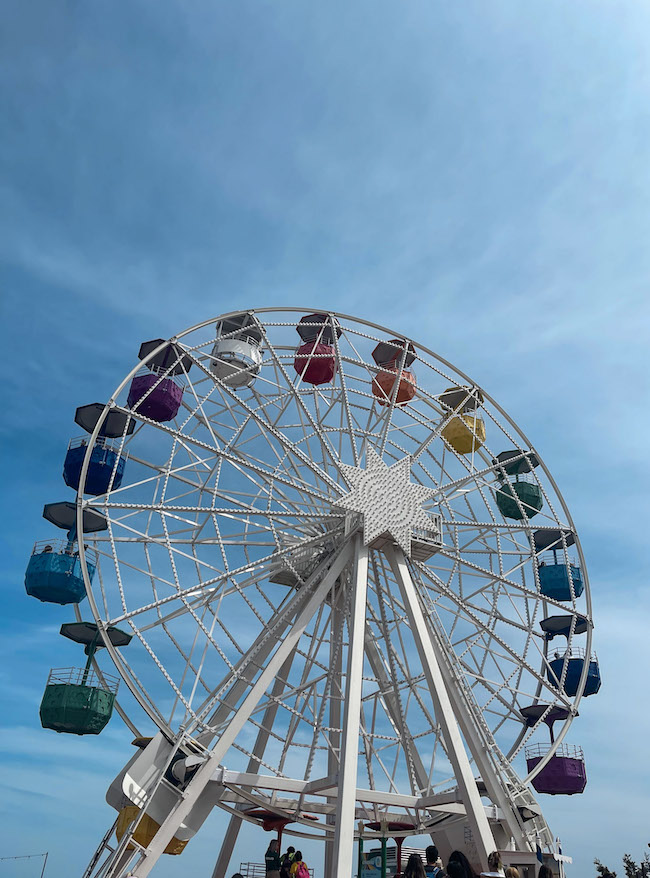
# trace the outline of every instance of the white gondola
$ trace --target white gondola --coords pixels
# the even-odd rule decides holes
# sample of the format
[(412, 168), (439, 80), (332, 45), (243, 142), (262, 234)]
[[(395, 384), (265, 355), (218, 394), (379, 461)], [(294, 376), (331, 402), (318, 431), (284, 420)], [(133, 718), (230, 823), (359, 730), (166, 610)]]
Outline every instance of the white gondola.
[(237, 389), (249, 386), (253, 383), (260, 370), (262, 362), (262, 353), (260, 348), (262, 333), (256, 320), (248, 312), (221, 320), (217, 324), (217, 339), (212, 351), (211, 372), (227, 386)]

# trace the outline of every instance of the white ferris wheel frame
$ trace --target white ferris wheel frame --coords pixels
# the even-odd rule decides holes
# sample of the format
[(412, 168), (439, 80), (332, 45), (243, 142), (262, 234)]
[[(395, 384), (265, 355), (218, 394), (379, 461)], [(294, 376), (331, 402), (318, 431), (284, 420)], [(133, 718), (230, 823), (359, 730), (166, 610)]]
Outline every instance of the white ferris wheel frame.
[[(173, 729), (157, 709), (154, 696), (149, 696), (124, 658), (106, 637), (105, 645), (117, 669), (138, 703), (163, 732), (178, 743), (193, 734), (201, 744), (201, 735), (206, 747), (204, 758), (193, 776), (189, 786), (193, 792), (182, 800), (162, 826), (134, 874), (144, 878), (183, 820), (217, 771), (230, 746), (253, 713), (275, 678), (275, 687), (267, 699), (262, 721), (258, 723), (258, 739), (249, 752), (250, 765), (257, 760), (258, 771), (263, 762), (262, 757), (269, 734), (268, 722), (272, 724), (277, 714), (281, 693), (286, 682), (281, 672), (286, 663), (290, 664), (291, 652), (328, 594), (331, 601), (331, 630), (337, 623), (343, 631), (346, 614), (348, 627), (346, 687), (345, 714), (338, 732), (332, 732), (333, 740), (338, 740), (340, 747), (340, 763), (338, 791), (321, 784), (321, 790), (329, 794), (325, 797), (331, 806), (327, 825), (323, 827), (329, 840), (327, 851), (331, 869), (336, 863), (336, 870), (331, 874), (344, 874), (344, 868), (349, 867), (351, 846), (355, 836), (355, 821), (359, 799), (356, 777), (357, 754), (358, 747), (353, 744), (359, 733), (359, 712), (362, 708), (363, 673), (364, 653), (367, 661), (369, 653), (376, 680), (382, 682), (382, 673), (386, 675), (386, 666), (377, 654), (372, 662), (372, 650), (378, 647), (367, 643), (368, 636), (366, 622), (366, 590), (368, 586), (368, 574), (369, 552), (358, 534), (351, 532), (329, 565), (317, 570), (302, 588), (304, 598), (295, 593), (287, 618), (293, 621), (275, 653), (271, 656), (272, 649), (278, 642), (272, 631), (263, 645), (256, 640), (252, 648), (260, 666), (247, 662), (247, 653), (243, 652), (241, 662), (236, 665), (230, 678), (220, 684), (220, 689), (231, 687), (237, 698), (243, 699), (228, 721), (224, 722), (224, 710), (213, 712), (216, 717), (214, 729), (219, 729), (218, 741), (211, 750), (209, 746), (211, 734), (197, 722), (185, 723), (180, 731)], [(570, 709), (562, 728), (545, 757), (521, 782), (510, 765), (510, 756), (501, 752), (482, 716), (475, 716), (481, 711), (470, 690), (459, 678), (458, 667), (454, 668), (447, 654), (451, 644), (445, 641), (444, 631), (434, 632), (424, 614), (424, 610), (430, 610), (433, 616), (436, 611), (432, 603), (423, 603), (421, 579), (430, 577), (424, 562), (408, 563), (400, 549), (388, 544), (382, 550), (383, 564), (387, 564), (393, 589), (397, 584), (400, 596), (399, 609), (412, 632), (422, 668), (424, 680), (434, 702), (434, 714), (441, 728), (438, 733), (439, 739), (445, 741), (445, 755), (452, 764), (454, 776), (460, 789), (460, 797), (465, 805), (465, 815), (471, 824), (481, 860), (486, 856), (493, 841), (486, 814), (486, 807), (482, 805), (474, 778), (475, 770), (480, 774), (493, 806), (506, 815), (506, 819), (518, 844), (526, 844), (526, 834), (516, 816), (515, 800), (535, 809), (535, 803), (527, 785), (544, 767), (566, 735), (577, 709), (586, 680), (588, 665), (586, 661), (576, 697), (570, 699)], [(141, 367), (142, 362), (134, 367), (121, 383), (107, 404), (89, 439), (89, 449), (83, 464), (77, 501), (77, 528), (82, 533), (84, 508), (98, 506), (96, 498), (85, 498), (82, 492), (90, 462), (90, 452), (100, 434), (102, 424), (111, 409), (119, 405), (119, 397)], [(575, 544), (584, 580), (585, 617), (591, 620), (591, 600), (584, 559), (573, 521), (556, 484), (536, 451), (539, 467), (558, 504), (564, 517), (560, 525), (575, 534)], [(404, 808), (410, 814), (423, 809), (430, 815), (435, 813), (435, 796), (424, 797), (408, 796), (392, 793), (381, 796), (377, 793), (375, 806)], [(265, 798), (251, 794), (251, 790), (261, 787), (245, 786), (246, 780), (240, 777), (228, 781), (231, 789), (238, 788), (240, 796), (240, 805), (233, 807), (224, 802), (218, 803), (232, 815), (231, 826), (223, 843), (232, 841), (234, 824), (248, 818), (242, 812), (242, 800), (249, 801), (250, 805), (264, 803)], [(121, 619), (106, 619), (95, 597), (84, 556), (84, 543), (91, 539), (79, 540), (79, 551), (82, 563), (90, 607), (100, 629)], [(346, 332), (349, 323), (373, 331), (377, 336), (365, 335), (365, 339), (385, 339), (391, 335), (387, 329), (375, 323), (335, 312), (326, 312), (329, 318), (339, 320)], [(348, 595), (350, 608), (335, 607), (330, 595), (344, 567), (349, 571), (354, 585)], [(214, 325), (218, 321), (243, 313), (238, 311), (202, 322), (173, 337), (151, 352), (145, 363), (170, 344), (182, 344), (184, 338)], [(453, 376), (473, 387), (478, 386), (462, 372), (429, 349), (418, 343), (417, 352), (420, 360), (427, 356)], [(483, 390), (484, 401), (505, 421), (527, 450), (533, 451), (533, 445), (502, 408)], [(341, 395), (349, 429), (353, 432), (350, 417), (350, 404), (346, 401), (345, 370), (338, 340), (335, 336), (335, 343), (338, 373), (341, 377)], [(398, 706), (399, 698), (391, 705), (390, 694), (382, 696), (387, 704), (386, 713), (392, 723), (401, 729), (401, 735), (409, 736)], [(294, 307), (277, 309), (269, 308), (255, 309), (249, 312), (262, 321), (267, 315), (282, 314), (307, 314), (310, 309)], [(417, 746), (413, 746), (411, 756), (419, 787), (427, 788), (427, 773), (418, 754)], [(181, 429), (153, 422), (135, 413), (134, 418), (165, 433), (172, 440), (181, 433)], [(532, 532), (535, 528), (527, 520), (515, 526), (492, 524), (493, 530)], [(489, 466), (475, 471), (474, 459), (464, 480), (467, 485), (495, 469)], [(239, 403), (237, 393), (216, 378), (203, 366), (203, 377), (211, 380)], [(510, 752), (517, 755), (532, 732), (522, 726), (520, 736), (514, 741)], [(432, 422), (432, 436), (427, 442), (426, 447), (440, 438), (443, 422)], [(537, 698), (546, 682), (542, 672), (537, 672), (537, 691), (529, 693), (531, 698)], [(394, 398), (384, 412), (388, 424), (397, 407)], [(274, 788), (269, 787), (267, 805), (283, 788), (279, 781)], [(360, 465), (362, 455), (353, 440), (351, 444), (355, 465)], [(539, 812), (536, 833), (550, 835)], [(303, 818), (297, 818), (301, 827), (298, 833), (309, 837), (312, 833), (305, 832), (310, 822)], [(591, 653), (591, 625), (587, 626), (585, 644), (586, 655)], [(493, 633), (492, 635), (511, 659), (513, 650)], [(294, 446), (292, 450), (306, 466), (310, 463), (305, 454), (300, 457), (301, 450)], [(388, 439), (388, 427), (384, 432), (379, 451), (384, 453)], [(292, 791), (301, 801), (309, 791), (305, 788), (301, 791), (296, 787)], [(202, 411), (203, 404), (195, 394), (196, 406), (192, 415)], [(562, 604), (546, 599), (544, 606), (567, 608)], [(224, 868), (222, 855), (215, 871), (215, 876)], [(330, 716), (336, 720), (336, 708), (329, 704)], [(494, 579), (506, 579), (510, 571), (506, 571)], [(467, 755), (465, 744), (471, 752), (474, 769)], [(452, 485), (462, 490), (463, 478)], [(126, 433), (121, 440), (120, 451), (125, 447)], [(414, 688), (421, 681), (406, 680)], [(328, 442), (320, 437), (322, 448), (328, 447)], [(417, 588), (412, 577), (415, 573), (419, 576)], [(317, 430), (319, 425), (312, 419), (312, 426)], [(334, 662), (338, 660), (340, 669), (341, 658), (334, 655)], [(276, 325), (288, 326), (296, 324), (291, 322)], [(375, 573), (375, 582), (379, 582), (381, 577)], [(132, 617), (125, 620), (134, 625)], [(192, 586), (186, 590), (192, 596)], [(294, 398), (300, 399), (297, 389)], [(436, 581), (436, 587), (441, 588), (441, 583)], [(115, 544), (112, 540), (112, 549), (115, 553)], [(331, 808), (335, 808), (333, 821)], [(110, 508), (105, 502), (104, 511)], [(400, 365), (400, 377), (404, 366)], [(429, 636), (420, 636), (426, 631)], [(376, 368), (368, 364), (370, 370)], [(477, 626), (482, 624), (478, 618)]]

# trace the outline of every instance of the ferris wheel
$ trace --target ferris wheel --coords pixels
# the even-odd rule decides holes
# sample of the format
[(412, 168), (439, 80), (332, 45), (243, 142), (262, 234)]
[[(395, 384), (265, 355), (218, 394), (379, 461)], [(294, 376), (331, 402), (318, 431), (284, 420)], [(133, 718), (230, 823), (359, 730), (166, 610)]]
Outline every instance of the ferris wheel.
[[(59, 731), (98, 732), (110, 717), (118, 684), (96, 664), (96, 648), (105, 646), (120, 676), (157, 733), (136, 739), (136, 752), (110, 787), (106, 799), (119, 813), (87, 870), (87, 876), (146, 876), (162, 853), (180, 853), (215, 806), (226, 812), (228, 824), (213, 876), (224, 876), (243, 820), (326, 841), (326, 877), (351, 874), (354, 840), (431, 833), (443, 856), (458, 847), (485, 869), (490, 851), (552, 849), (554, 839), (533, 793), (581, 793), (587, 780), (581, 749), (564, 742), (582, 697), (598, 691), (601, 673), (591, 650), (591, 601), (585, 566), (574, 524), (550, 473), (524, 433), (477, 384), (427, 348), (373, 323), (339, 314), (287, 308), (230, 313), (172, 336), (142, 344), (139, 361), (106, 404), (84, 405), (76, 413), (86, 438), (71, 441), (63, 471), (67, 483), (78, 490), (77, 501), (47, 504), (44, 517), (68, 532), (62, 545), (36, 543), (25, 582), (30, 595), (75, 606), (76, 622), (61, 632), (87, 647), (86, 669), (52, 672), (41, 709), (43, 724)], [(84, 622), (81, 602), (86, 592), (92, 622)]]

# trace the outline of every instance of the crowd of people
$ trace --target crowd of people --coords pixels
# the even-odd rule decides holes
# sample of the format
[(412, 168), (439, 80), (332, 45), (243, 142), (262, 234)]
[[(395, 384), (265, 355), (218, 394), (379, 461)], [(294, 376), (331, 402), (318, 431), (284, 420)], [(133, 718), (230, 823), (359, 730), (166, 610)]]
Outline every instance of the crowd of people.
[[(435, 845), (426, 847), (426, 864), (423, 864), (420, 855), (416, 853), (410, 855), (405, 869), (403, 873), (403, 878), (479, 878), (465, 855), (460, 851), (452, 851), (444, 868)], [(480, 878), (521, 878), (518, 869), (512, 866), (504, 867), (499, 853), (495, 851), (488, 856), (488, 870), (480, 873)], [(539, 870), (537, 878), (553, 878), (553, 872), (549, 867), (542, 865)]]
[[(446, 867), (444, 867), (436, 845), (430, 845), (425, 850), (426, 865), (418, 853), (411, 854), (402, 874), (403, 878), (521, 878), (517, 867), (508, 866), (504, 868), (499, 853), (495, 851), (488, 857), (488, 870), (477, 875), (466, 856), (460, 851), (453, 851), (448, 859)], [(270, 843), (265, 855), (266, 878), (310, 878), (309, 869), (302, 856), (302, 852), (290, 845), (282, 856), (278, 841), (274, 838)], [(541, 865), (537, 878), (553, 878), (553, 872), (549, 867)], [(244, 878), (240, 873), (235, 873), (231, 878)]]
[(310, 878), (309, 870), (300, 850), (296, 850), (293, 846), (289, 846), (284, 854), (280, 856), (280, 849), (277, 839), (273, 839), (270, 843), (265, 855), (266, 874), (266, 878)]

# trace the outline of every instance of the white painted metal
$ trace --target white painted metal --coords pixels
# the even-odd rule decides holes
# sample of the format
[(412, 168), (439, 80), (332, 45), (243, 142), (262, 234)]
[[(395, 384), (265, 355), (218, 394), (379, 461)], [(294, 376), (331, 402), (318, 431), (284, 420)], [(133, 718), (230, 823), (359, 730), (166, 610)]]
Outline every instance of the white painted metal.
[[(116, 444), (130, 458), (121, 488), (93, 499), (78, 494), (79, 524), (86, 506), (96, 507), (108, 520), (107, 532), (87, 535), (84, 543), (99, 553), (100, 565), (92, 585), (87, 577), (90, 609), (102, 628), (117, 624), (135, 635), (124, 655), (106, 641), (106, 649), (138, 703), (171, 742), (182, 732), (212, 755), (240, 720), (250, 747), (240, 735), (223, 756), (232, 778), (215, 799), (225, 808), (278, 806), (296, 828), (328, 839), (327, 870), (334, 875), (336, 813), (350, 802), (322, 783), (338, 766), (343, 735), (338, 694), (351, 683), (339, 660), (351, 650), (352, 615), (327, 591), (296, 642), (293, 663), (283, 686), (256, 688), (288, 632), (294, 630), (320, 576), (353, 530), (364, 528), (368, 544), (368, 576), (362, 642), (367, 660), (359, 717), (360, 774), (367, 776), (352, 791), (355, 820), (409, 817), (424, 830), (444, 813), (463, 817), (464, 805), (452, 791), (458, 779), (446, 766), (449, 746), (429, 694), (428, 656), (412, 642), (409, 613), (414, 601), (430, 616), (429, 642), (469, 751), (471, 772), (480, 775), (500, 820), (523, 847), (538, 833), (546, 845), (553, 841), (541, 816), (521, 826), (517, 808), (540, 809), (520, 779), (524, 743), (546, 731), (542, 717), (533, 728), (524, 727), (519, 708), (534, 703), (567, 708), (567, 718), (555, 737), (562, 741), (580, 703), (547, 680), (547, 643), (538, 625), (545, 616), (569, 612), (591, 617), (587, 576), (583, 598), (561, 603), (541, 596), (531, 536), (537, 527), (575, 531), (569, 514), (543, 462), (532, 474), (544, 496), (544, 508), (534, 520), (505, 520), (494, 503), (499, 484), (493, 458), (501, 450), (531, 451), (531, 443), (491, 398), (476, 390), (476, 410), (488, 429), (486, 444), (467, 457), (456, 453), (440, 436), (453, 414), (440, 401), (449, 386), (477, 386), (435, 354), (416, 343), (417, 395), (405, 406), (396, 405), (396, 383), (388, 406), (376, 405), (372, 383), (377, 371), (372, 349), (396, 335), (370, 323), (337, 314), (342, 335), (333, 337), (336, 372), (331, 384), (312, 387), (293, 368), (301, 311), (261, 309), (253, 314), (262, 341), (253, 384), (236, 387), (213, 366), (217, 320), (208, 321), (174, 338), (185, 361), (183, 406), (175, 420), (158, 424), (125, 406), (129, 375), (106, 406), (126, 413), (125, 434)], [(413, 595), (409, 605), (388, 558), (394, 541), (408, 554)], [(290, 790), (246, 787), (242, 776), (252, 770), (275, 778), (304, 779), (306, 786)], [(352, 562), (335, 591), (343, 602), (348, 598)], [(193, 778), (182, 801), (201, 795)], [(323, 822), (309, 825), (301, 813), (323, 814)], [(253, 706), (247, 701), (253, 688), (260, 696)], [(571, 629), (566, 646), (580, 642)], [(128, 417), (139, 427), (128, 435)], [(590, 624), (583, 645), (590, 652)]]
[(452, 708), (444, 678), (438, 663), (424, 615), (402, 551), (398, 547), (386, 549), (400, 587), (410, 622), (411, 632), (420, 656), (437, 717), (441, 725), (449, 759), (452, 764), (474, 837), (482, 868), (488, 872), (488, 855), (497, 848), (487, 819), (460, 732), (457, 719)]
[(333, 848), (334, 872), (336, 876), (347, 874), (353, 861), (353, 846), (355, 834), (355, 811), (357, 784), (357, 775), (362, 677), (364, 660), (364, 642), (368, 572), (368, 550), (358, 534), (355, 539), (355, 553), (353, 591), (351, 598), (352, 605), (349, 622), (349, 638), (343, 726), (341, 738), (341, 750), (334, 844)]
[[(329, 695), (329, 728), (335, 731), (330, 732), (330, 744), (328, 752), (328, 777), (335, 776), (339, 769), (341, 753), (341, 735), (338, 731), (341, 727), (341, 708), (343, 700), (342, 677), (342, 637), (331, 636), (330, 641), (330, 649), (329, 653), (331, 674), (331, 679)], [(345, 596), (344, 587), (337, 587), (332, 594), (332, 632), (343, 632), (345, 617), (343, 604)], [(337, 878), (335, 868), (335, 862), (334, 839), (330, 835), (325, 838), (324, 878)], [(335, 812), (326, 818), (329, 825), (334, 826), (336, 822)], [(328, 804), (336, 806), (336, 797), (328, 797)]]
[[(279, 706), (279, 699), (287, 683), (295, 653), (291, 652), (287, 658), (281, 668), (274, 683), (271, 695), (271, 700), (265, 711), (264, 715), (249, 762), (247, 771), (252, 774), (260, 769), (260, 761), (263, 757)], [(239, 814), (232, 814), (222, 842), (219, 855), (211, 878), (224, 878), (236, 843), (243, 819)]]

